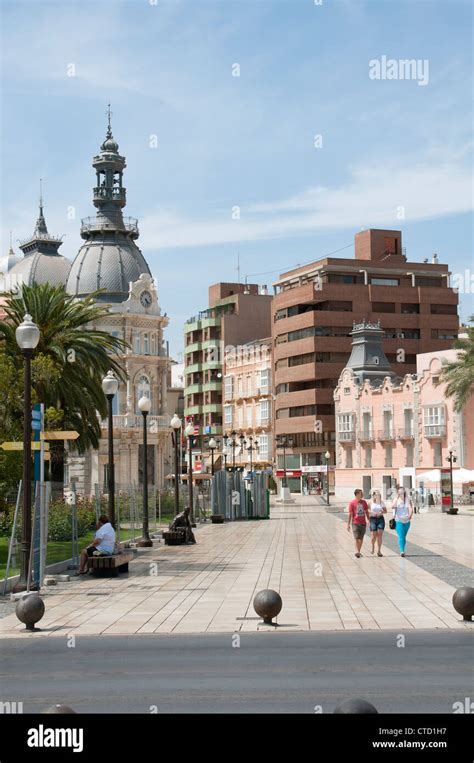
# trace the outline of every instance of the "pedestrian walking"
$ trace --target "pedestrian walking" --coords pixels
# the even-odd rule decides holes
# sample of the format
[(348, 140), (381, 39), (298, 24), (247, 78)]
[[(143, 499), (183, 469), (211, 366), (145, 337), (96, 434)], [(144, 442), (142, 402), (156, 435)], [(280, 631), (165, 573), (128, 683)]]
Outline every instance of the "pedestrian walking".
[(404, 487), (399, 487), (396, 499), (392, 502), (392, 511), (393, 517), (392, 521), (395, 525), (401, 557), (405, 557), (406, 537), (411, 525), (411, 520), (413, 513), (413, 504)]
[(356, 550), (355, 555), (358, 558), (362, 557), (361, 550), (367, 526), (367, 521), (369, 518), (369, 512), (367, 503), (363, 497), (363, 491), (357, 488), (354, 492), (355, 498), (348, 504), (348, 518), (347, 531), (349, 532), (351, 528), (351, 522), (354, 537)]
[(384, 556), (381, 552), (383, 534), (385, 527), (385, 520), (383, 515), (387, 512), (386, 506), (381, 497), (381, 494), (379, 490), (373, 490), (368, 506), (369, 510), (369, 521), (370, 525), (372, 549), (371, 550), (372, 556), (375, 552), (375, 544), (377, 541), (377, 555), (380, 557)]

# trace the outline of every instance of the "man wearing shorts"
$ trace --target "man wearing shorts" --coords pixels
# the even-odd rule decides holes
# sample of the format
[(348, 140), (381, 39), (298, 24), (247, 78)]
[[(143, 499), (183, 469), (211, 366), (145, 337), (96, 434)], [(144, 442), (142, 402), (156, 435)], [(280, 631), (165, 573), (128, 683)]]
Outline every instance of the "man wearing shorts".
[(349, 503), (348, 510), (348, 519), (347, 530), (349, 533), (352, 521), (352, 526), (356, 549), (355, 556), (361, 558), (361, 550), (364, 537), (366, 533), (367, 521), (369, 518), (369, 512), (367, 503), (363, 498), (363, 491), (357, 488), (354, 492), (355, 498)]

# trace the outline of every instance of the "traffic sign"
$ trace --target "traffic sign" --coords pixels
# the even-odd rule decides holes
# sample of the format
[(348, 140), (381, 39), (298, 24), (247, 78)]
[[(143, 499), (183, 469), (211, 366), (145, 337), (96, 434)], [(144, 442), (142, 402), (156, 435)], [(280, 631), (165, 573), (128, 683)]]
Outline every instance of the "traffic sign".
[(73, 430), (67, 431), (55, 430), (57, 431), (47, 431), (41, 432), (40, 436), (42, 440), (75, 440), (79, 438), (79, 432)]
[[(24, 446), (22, 441), (13, 441), (11, 442), (3, 442), (0, 446), (4, 451), (23, 451)], [(41, 442), (31, 442), (31, 449), (37, 451), (35, 450), (40, 450), (41, 446)], [(44, 443), (45, 450), (49, 451), (49, 443)]]

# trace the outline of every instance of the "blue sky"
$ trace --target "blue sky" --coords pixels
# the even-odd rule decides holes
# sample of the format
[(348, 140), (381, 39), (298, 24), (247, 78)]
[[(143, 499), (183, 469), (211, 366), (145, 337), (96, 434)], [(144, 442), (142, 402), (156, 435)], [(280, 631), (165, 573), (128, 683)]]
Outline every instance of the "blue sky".
[[(49, 231), (65, 235), (61, 253), (73, 259), (80, 245), (80, 218), (92, 214), (91, 190), (95, 180), (91, 161), (105, 135), (107, 101), (112, 103), (114, 136), (127, 160), (125, 179), (128, 202), (125, 213), (140, 218), (140, 244), (157, 281), (160, 303), (171, 319), (168, 336), (175, 355), (182, 349), (182, 323), (207, 305), (208, 284), (237, 278), (238, 253), (242, 276), (262, 273), (251, 280), (270, 285), (282, 271), (352, 244), (355, 232), (368, 226), (401, 229), (409, 260), (420, 261), (436, 252), (457, 273), (469, 268), (474, 280), (472, 221), (472, 2), (323, 0), (320, 6), (312, 0), (115, 0), (2, 0), (2, 154), (1, 193), (2, 253), (6, 253), (12, 228), (14, 244), (31, 233), (36, 218), (39, 176), (44, 179), (45, 210)], [(382, 58), (428, 60), (429, 81), (369, 79), (369, 61)], [(473, 311), (473, 287), (460, 296), (464, 320)], [(240, 77), (232, 76), (234, 63), (240, 65)], [(231, 218), (234, 207), (240, 207), (240, 219)], [(322, 135), (320, 148), (314, 146), (315, 135)], [(339, 256), (352, 256), (349, 248)]]

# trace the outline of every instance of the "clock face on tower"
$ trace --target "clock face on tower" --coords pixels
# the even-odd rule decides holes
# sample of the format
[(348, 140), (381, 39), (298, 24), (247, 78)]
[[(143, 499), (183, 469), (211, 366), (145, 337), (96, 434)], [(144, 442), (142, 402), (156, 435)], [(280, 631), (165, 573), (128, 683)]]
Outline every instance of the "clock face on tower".
[(140, 301), (143, 307), (147, 308), (151, 306), (152, 302), (152, 296), (150, 292), (146, 290), (141, 293), (140, 297)]

